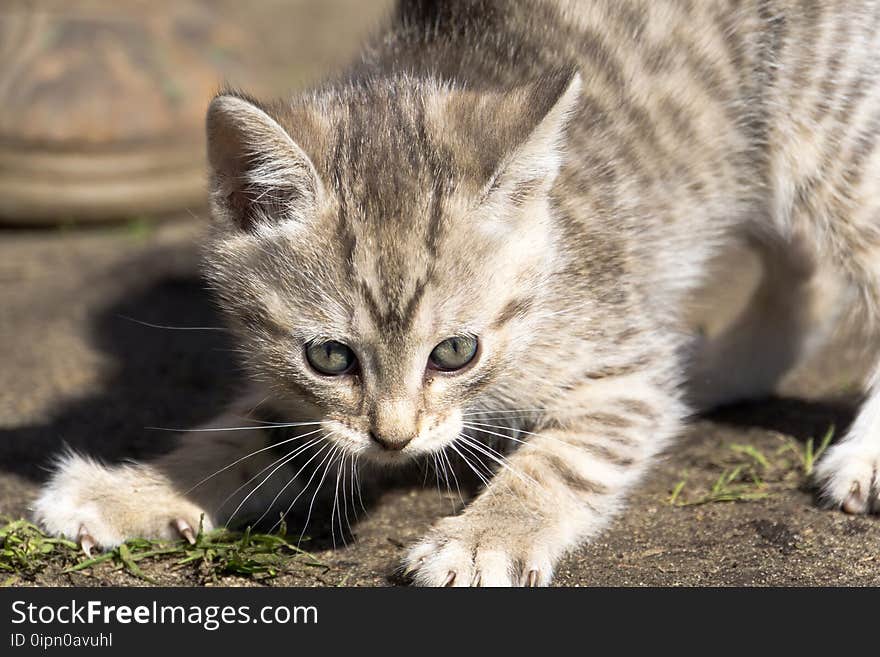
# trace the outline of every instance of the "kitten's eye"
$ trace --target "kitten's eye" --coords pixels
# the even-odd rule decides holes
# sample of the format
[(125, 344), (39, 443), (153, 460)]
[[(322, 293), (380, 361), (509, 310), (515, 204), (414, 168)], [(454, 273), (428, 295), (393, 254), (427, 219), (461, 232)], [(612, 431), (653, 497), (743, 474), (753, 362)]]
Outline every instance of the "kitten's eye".
[(356, 366), (357, 360), (353, 351), (345, 344), (335, 341), (326, 341), (328, 342), (308, 343), (305, 351), (308, 362), (315, 370), (324, 375), (334, 376), (348, 373)]
[(477, 337), (467, 336), (455, 336), (447, 339), (438, 344), (430, 354), (428, 366), (432, 369), (449, 372), (461, 369), (473, 360), (477, 352), (478, 342)]

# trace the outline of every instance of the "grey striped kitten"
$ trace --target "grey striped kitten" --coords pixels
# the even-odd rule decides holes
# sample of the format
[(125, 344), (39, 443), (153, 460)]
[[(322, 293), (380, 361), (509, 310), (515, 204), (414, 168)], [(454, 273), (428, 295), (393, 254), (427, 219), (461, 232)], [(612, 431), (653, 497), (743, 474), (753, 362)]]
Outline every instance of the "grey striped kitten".
[[(189, 433), (170, 454), (150, 463), (107, 467), (80, 456), (66, 455), (36, 505), (36, 517), (50, 532), (79, 537), (85, 548), (112, 546), (131, 536), (191, 536), (203, 513), (208, 525), (265, 520), (309, 509), (319, 495), (352, 489), (351, 475), (428, 458), (450, 467), (467, 462), (489, 480), (460, 514), (440, 521), (406, 556), (406, 570), (421, 585), (547, 585), (560, 556), (597, 534), (622, 507), (627, 491), (676, 435), (690, 410), (767, 394), (825, 326), (814, 320), (811, 278), (817, 262), (835, 265), (855, 290), (853, 305), (868, 322), (880, 309), (880, 3), (867, 0), (691, 0), (496, 1), (401, 1), (386, 31), (348, 72), (296, 97), (264, 105), (234, 91), (215, 98), (207, 116), (214, 228), (204, 251), (208, 275), (246, 353), (255, 381), (251, 394), (211, 427), (241, 427), (241, 414), (252, 413), (251, 430)], [(687, 331), (685, 307), (706, 276), (709, 262), (745, 235), (765, 261), (765, 277), (748, 310), (720, 338), (704, 345)], [(827, 502), (854, 514), (880, 510), (880, 391), (873, 389), (851, 430), (823, 459), (817, 473)]]

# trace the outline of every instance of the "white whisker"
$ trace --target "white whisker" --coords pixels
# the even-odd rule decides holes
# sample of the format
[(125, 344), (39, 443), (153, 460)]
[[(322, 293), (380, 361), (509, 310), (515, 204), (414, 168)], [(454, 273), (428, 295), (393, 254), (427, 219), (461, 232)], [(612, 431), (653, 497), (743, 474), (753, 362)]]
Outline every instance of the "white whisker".
[[(330, 526), (331, 530), (331, 537), (333, 548), (336, 549), (335, 526), (335, 520), (338, 503), (340, 475), (342, 471), (341, 462), (338, 468), (337, 466), (336, 482), (334, 490), (334, 495), (333, 504), (331, 510)], [(342, 534), (341, 517), (341, 510), (340, 513), (340, 531)], [(343, 451), (342, 460), (345, 455)]]
[[(444, 460), (445, 453), (441, 450), (435, 460), (441, 467), (443, 478), (444, 479), (447, 491), (451, 494), (452, 490), (446, 463)], [(452, 509), (454, 514), (456, 510), (454, 500), (450, 497), (450, 502)]]
[(254, 456), (260, 453), (290, 442), (304, 438), (315, 434), (323, 429), (317, 429), (312, 431), (292, 437), (254, 451), (236, 460), (224, 467), (207, 476), (187, 490), (184, 494), (188, 494), (195, 489), (214, 477), (231, 468), (245, 460)]
[[(281, 463), (273, 469), (271, 473), (264, 478), (259, 484), (252, 489), (238, 505), (226, 522), (227, 526), (242, 507), (272, 476), (276, 472), (289, 461), (286, 461)], [(258, 525), (265, 515), (275, 502), (275, 500), (271, 503), (257, 521), (252, 524)], [(313, 460), (325, 448), (323, 448), (309, 459), (303, 467)], [(295, 455), (289, 458), (293, 459), (295, 457)], [(295, 478), (295, 474), (291, 479)]]
[[(291, 477), (273, 501), (272, 506), (283, 491), (291, 485), (306, 466), (328, 447), (331, 448), (314, 469), (308, 480), (275, 524), (269, 529), (271, 534), (289, 514), (295, 504), (298, 500), (306, 491), (322, 466), (331, 458), (337, 447), (328, 441), (324, 447), (305, 463), (295, 475)], [(263, 514), (265, 516), (271, 509), (271, 504)]]
[(439, 453), (441, 453), (442, 458), (446, 461), (449, 471), (453, 478), (456, 488), (462, 507), (466, 506), (460, 487), (455, 470), (449, 458), (448, 454), (444, 449)]
[(469, 429), (489, 434), (515, 442), (522, 445), (528, 445), (536, 450), (541, 448), (531, 443), (509, 435), (495, 432), (479, 427), (493, 427), (503, 429), (513, 430), (517, 432), (553, 441), (559, 444), (571, 448), (571, 444), (553, 436), (535, 433), (519, 429), (511, 429), (507, 427), (503, 427), (481, 423), (466, 422), (462, 425)]
[(489, 480), (485, 478), (485, 476), (475, 468), (475, 467), (467, 458), (457, 447), (454, 442), (449, 444), (449, 447), (453, 449), (466, 464), (482, 482), (488, 489), (489, 485)]
[(463, 416), (478, 415), (496, 415), (516, 413), (535, 413), (546, 412), (547, 408), (533, 408), (529, 409), (507, 409), (491, 411), (492, 410), (479, 410), (467, 411), (462, 413)]
[(212, 327), (190, 326), (173, 326), (156, 324), (136, 319), (132, 317), (123, 315), (117, 315), (118, 317), (147, 327), (168, 330), (193, 331), (216, 331), (227, 332), (230, 330), (225, 327)]
[[(460, 434), (459, 437), (462, 441), (462, 447), (470, 452), (483, 468), (490, 469), (482, 461), (477, 454), (474, 454), (473, 449), (478, 443), (469, 441), (466, 436)], [(527, 507), (519, 495), (512, 494), (512, 499), (516, 499), (524, 513), (534, 516), (535, 512)], [(522, 478), (524, 475), (504, 462), (498, 462), (516, 476)], [(499, 481), (509, 491), (511, 491), (510, 484), (502, 479)], [(542, 490), (541, 486), (532, 478), (528, 477), (538, 490)], [(496, 489), (488, 488), (489, 493)], [(469, 443), (472, 448), (467, 448)], [(483, 447), (487, 447), (485, 444)]]
[(337, 450), (342, 449), (337, 446), (330, 454), (331, 458), (328, 462), (320, 479), (310, 502), (309, 508), (297, 545), (299, 546), (305, 535), (311, 516), (315, 501), (325, 480), (336, 454)]
[(294, 426), (299, 426), (319, 424), (330, 424), (326, 421), (308, 421), (286, 422), (275, 422), (267, 420), (263, 420), (254, 418), (247, 418), (252, 421), (260, 423), (260, 425), (272, 428)]
[[(277, 492), (275, 496), (258, 519), (255, 524), (259, 524), (271, 510), (289, 486), (295, 482), (297, 477), (304, 471), (307, 466), (329, 447), (332, 444), (326, 441), (324, 446), (314, 454), (289, 478), (287, 483)], [(282, 517), (286, 517), (293, 505), (305, 489), (310, 484), (315, 473), (313, 473), (312, 478), (310, 478), (303, 490), (298, 494), (285, 512)], [(325, 441), (335, 434), (331, 433), (320, 438)], [(274, 531), (275, 527), (280, 524), (280, 519), (272, 529)], [(323, 464), (324, 459), (317, 467)]]
[(360, 505), (365, 515), (369, 514), (368, 513), (365, 507), (362, 496), (362, 490), (359, 473), (357, 465), (360, 456), (358, 452), (355, 455), (353, 467), (354, 479), (357, 487), (358, 499)]
[(439, 469), (436, 454), (431, 452), (432, 464), (435, 475), (435, 482), (438, 495), (441, 495)]
[(305, 444), (297, 447), (271, 463), (262, 469), (225, 498), (217, 509), (218, 512), (236, 495), (243, 489), (250, 484), (268, 470), (277, 465), (279, 466), (269, 474), (267, 478), (272, 476), (277, 470), (291, 461), (299, 454), (318, 443), (324, 438), (319, 437), (311, 440)]
[(242, 427), (228, 427), (206, 428), (190, 429), (159, 427), (149, 426), (144, 428), (148, 430), (167, 431), (181, 433), (214, 432), (234, 431), (257, 430), (280, 428), (288, 428), (306, 426), (324, 425), (328, 423), (321, 421), (316, 421), (312, 422), (283, 423), (258, 425)]
[[(345, 473), (343, 473), (342, 484), (342, 497), (346, 523), (348, 530), (350, 536), (353, 535), (349, 513), (347, 500), (346, 481)], [(340, 467), (343, 471), (344, 469), (345, 460), (348, 456), (351, 467), (353, 467), (354, 456), (350, 454), (345, 454)], [(352, 490), (352, 502), (354, 502), (353, 495), (353, 487)], [(340, 529), (342, 532), (342, 528), (340, 525)]]
[(466, 444), (482, 453), (486, 456), (524, 481), (528, 481), (538, 486), (538, 482), (531, 477), (526, 475), (510, 465), (509, 460), (501, 454), (489, 446), (469, 438), (463, 434), (459, 434), (459, 438)]

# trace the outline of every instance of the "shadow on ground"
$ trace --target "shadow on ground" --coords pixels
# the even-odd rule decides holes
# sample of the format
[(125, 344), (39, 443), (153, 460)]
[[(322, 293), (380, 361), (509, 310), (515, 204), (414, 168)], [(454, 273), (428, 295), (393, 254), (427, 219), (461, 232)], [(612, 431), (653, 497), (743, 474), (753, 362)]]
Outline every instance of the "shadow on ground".
[[(48, 459), (65, 447), (112, 462), (127, 457), (139, 458), (165, 450), (170, 444), (171, 436), (168, 432), (145, 429), (149, 427), (193, 427), (218, 413), (234, 389), (237, 377), (237, 367), (230, 351), (232, 345), (226, 333), (219, 330), (177, 330), (158, 328), (146, 325), (186, 327), (221, 327), (221, 321), (199, 277), (170, 276), (152, 282), (144, 288), (125, 293), (105, 307), (97, 310), (87, 331), (87, 341), (109, 361), (109, 375), (98, 390), (63, 403), (49, 413), (45, 421), (0, 431), (0, 468), (32, 478), (43, 478)], [(142, 268), (144, 264), (135, 261), (124, 266)]]
[(776, 397), (722, 407), (704, 415), (705, 419), (721, 424), (744, 429), (758, 428), (783, 434), (804, 442), (810, 439), (818, 440), (833, 426), (835, 440), (844, 435), (853, 421), (861, 399), (853, 395), (836, 399), (818, 400)]

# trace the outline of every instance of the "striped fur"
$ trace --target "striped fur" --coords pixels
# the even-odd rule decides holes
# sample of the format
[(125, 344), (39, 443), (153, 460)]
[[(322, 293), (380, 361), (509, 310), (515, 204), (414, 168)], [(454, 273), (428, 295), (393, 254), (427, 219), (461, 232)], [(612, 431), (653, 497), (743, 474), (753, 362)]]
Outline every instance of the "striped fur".
[[(559, 556), (596, 534), (623, 505), (625, 493), (681, 428), (691, 402), (700, 406), (765, 394), (826, 328), (813, 312), (814, 263), (823, 258), (847, 277), (866, 319), (880, 311), (880, 57), (880, 3), (869, 0), (520, 0), (404, 1), (352, 68), (299, 96), (263, 105), (233, 91), (215, 98), (208, 115), (214, 230), (205, 250), (207, 272), (247, 354), (254, 375), (285, 417), (322, 420), (332, 449), (386, 466), (435, 454), (493, 465), (494, 477), (460, 515), (440, 521), (405, 560), (417, 584), (547, 585)], [(749, 312), (712, 344), (690, 343), (686, 304), (703, 282), (711, 262), (746, 235), (764, 257), (766, 278)], [(852, 511), (875, 510), (880, 460), (880, 394), (871, 396), (850, 434), (819, 467), (827, 499)], [(331, 339), (347, 343), (361, 360), (357, 376), (317, 376), (303, 359), (304, 343)], [(454, 376), (426, 372), (427, 355), (445, 337), (476, 334), (482, 343), (476, 363)], [(191, 442), (154, 466), (173, 482), (196, 449)], [(376, 430), (412, 439), (392, 454), (369, 438)], [(52, 518), (42, 505), (38, 514), (53, 530), (68, 534), (74, 523)], [(63, 469), (50, 490), (63, 495)]]

